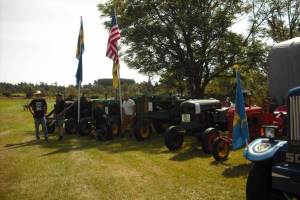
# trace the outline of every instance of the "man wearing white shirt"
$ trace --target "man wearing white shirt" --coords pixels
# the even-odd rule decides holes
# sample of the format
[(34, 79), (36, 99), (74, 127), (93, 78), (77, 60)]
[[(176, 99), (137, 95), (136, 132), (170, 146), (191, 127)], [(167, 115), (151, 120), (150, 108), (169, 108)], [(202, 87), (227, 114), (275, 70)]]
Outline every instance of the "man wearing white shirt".
[(133, 125), (135, 114), (135, 102), (131, 99), (128, 96), (128, 92), (124, 93), (123, 103), (122, 104), (123, 118), (122, 131), (122, 135), (120, 136), (123, 136), (124, 132), (130, 127), (127, 127)]

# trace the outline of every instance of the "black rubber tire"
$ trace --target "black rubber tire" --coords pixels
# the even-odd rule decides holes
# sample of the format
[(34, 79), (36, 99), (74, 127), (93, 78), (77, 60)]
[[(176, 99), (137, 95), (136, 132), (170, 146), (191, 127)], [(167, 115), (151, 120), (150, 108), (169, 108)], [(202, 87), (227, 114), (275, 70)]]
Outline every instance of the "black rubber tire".
[(272, 181), (271, 172), (272, 162), (269, 160), (265, 161), (263, 161), (254, 163), (249, 173), (246, 185), (246, 199), (249, 200), (267, 199), (271, 199), (271, 193)]
[(49, 134), (54, 133), (55, 129), (55, 123), (53, 123), (50, 127), (50, 124), (54, 121), (52, 120), (47, 120), (46, 122), (47, 130)]
[(107, 124), (101, 124), (96, 131), (96, 140), (106, 141), (107, 140), (111, 139), (111, 136), (110, 136)]
[(170, 126), (165, 133), (164, 137), (164, 141), (166, 146), (169, 150), (175, 150), (179, 149), (182, 145), (184, 140), (184, 131), (181, 127), (177, 126)]
[(230, 150), (230, 144), (222, 139), (221, 137), (217, 137), (214, 141), (212, 147), (212, 152), (213, 156), (216, 161), (224, 161), (228, 158)]
[(213, 142), (219, 135), (219, 133), (217, 129), (213, 128), (207, 128), (201, 135), (201, 137), (202, 149), (204, 153), (208, 154), (212, 152), (212, 148)]
[(152, 123), (153, 127), (158, 134), (164, 134), (166, 132), (166, 128), (164, 126), (162, 122), (156, 119), (152, 119)]
[(79, 135), (84, 136), (85, 136), (89, 135), (92, 129), (91, 128), (91, 124), (90, 126), (91, 120), (90, 118), (82, 118), (79, 123)]
[(78, 130), (78, 125), (75, 119), (71, 118), (65, 121), (65, 132), (68, 134), (76, 134)]
[(148, 140), (151, 138), (152, 134), (152, 129), (150, 125), (151, 124), (146, 121), (137, 121), (134, 127), (134, 134), (137, 141), (141, 141)]

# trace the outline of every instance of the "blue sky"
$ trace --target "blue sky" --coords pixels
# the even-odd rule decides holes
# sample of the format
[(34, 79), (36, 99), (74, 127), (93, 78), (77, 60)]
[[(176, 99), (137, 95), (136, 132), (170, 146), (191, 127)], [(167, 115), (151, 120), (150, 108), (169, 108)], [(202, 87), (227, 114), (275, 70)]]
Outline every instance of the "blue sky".
[[(44, 82), (49, 84), (57, 82), (60, 85), (64, 85), (75, 84), (75, 75), (78, 62), (75, 55), (80, 23), (80, 16), (83, 16), (83, 20), (85, 39), (85, 52), (83, 55), (83, 84), (91, 83), (95, 80), (101, 78), (111, 78), (112, 62), (109, 58), (105, 57), (106, 48), (108, 36), (108, 30), (104, 29), (103, 22), (96, 7), (97, 4), (106, 0), (20, 0), (0, 0), (0, 82), (8, 82), (12, 83), (27, 82), (35, 83)], [(121, 78), (131, 78), (139, 82), (149, 80), (146, 76), (139, 74), (136, 70), (128, 69), (125, 63), (121, 63)], [(240, 32), (246, 29), (246, 21), (243, 20), (232, 28)]]
[[(106, 46), (108, 35), (108, 30), (104, 29), (103, 20), (99, 17), (100, 13), (97, 10), (96, 5), (104, 1), (94, 0), (22, 0), (0, 0), (0, 82), (8, 82), (12, 83), (25, 82), (30, 82), (34, 83), (45, 82), (50, 84), (56, 82), (60, 85), (75, 84), (75, 75), (77, 67), (77, 61), (75, 55), (80, 23), (80, 16), (83, 16), (83, 21), (85, 37), (85, 52), (83, 56), (83, 84), (91, 83), (98, 78), (111, 78), (112, 62), (109, 58), (105, 57)], [(133, 78), (138, 82), (147, 81), (147, 77), (140, 74), (134, 70), (128, 69), (124, 63), (121, 63), (121, 78)]]

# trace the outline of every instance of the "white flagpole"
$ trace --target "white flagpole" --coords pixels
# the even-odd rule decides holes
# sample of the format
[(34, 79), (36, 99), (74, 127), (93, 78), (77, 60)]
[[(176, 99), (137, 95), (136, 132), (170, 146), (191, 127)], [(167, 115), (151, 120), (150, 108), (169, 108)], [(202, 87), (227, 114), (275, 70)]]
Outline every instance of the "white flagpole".
[[(119, 84), (118, 83), (119, 87), (119, 97), (120, 109), (121, 125), (121, 127), (123, 123), (123, 119), (122, 104), (122, 97), (121, 88), (120, 73), (120, 69), (119, 71), (120, 67), (120, 61), (119, 61), (117, 69), (118, 74), (118, 78)], [(114, 6), (114, 11), (116, 23), (117, 25), (117, 21), (116, 10)]]
[(80, 93), (81, 81), (79, 81), (78, 90), (78, 116), (77, 120), (78, 118), (78, 124), (80, 120)]
[(117, 68), (118, 75), (119, 87), (119, 96), (120, 110), (121, 123), (121, 127), (123, 123), (123, 118), (122, 103), (122, 98), (121, 87), (120, 74), (119, 70), (120, 66), (120, 62), (119, 65)]

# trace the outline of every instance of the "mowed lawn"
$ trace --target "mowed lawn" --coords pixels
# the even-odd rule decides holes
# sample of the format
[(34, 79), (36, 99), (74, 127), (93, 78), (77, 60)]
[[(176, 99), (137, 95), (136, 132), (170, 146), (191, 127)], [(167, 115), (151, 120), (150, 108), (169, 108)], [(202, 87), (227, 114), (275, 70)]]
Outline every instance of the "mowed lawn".
[(69, 134), (63, 142), (58, 142), (55, 134), (51, 135), (48, 144), (43, 139), (36, 143), (34, 133), (33, 121), (29, 112), (23, 110), (22, 105), (29, 101), (22, 99), (0, 99), (0, 199), (9, 199), (13, 200), (20, 199), (100, 199), (209, 199), (245, 199), (245, 187), (247, 175), (251, 165), (242, 155), (242, 150), (231, 152), (229, 159), (223, 163), (216, 163), (211, 156), (203, 154), (201, 148), (195, 138), (186, 137), (183, 148), (175, 152), (171, 152), (164, 146), (163, 137), (154, 133), (150, 141), (140, 142), (127, 138), (118, 138), (111, 141), (101, 142), (87, 138)]

